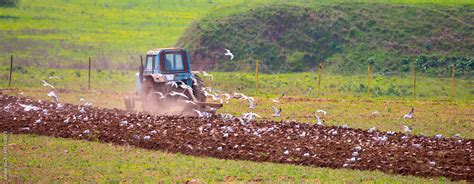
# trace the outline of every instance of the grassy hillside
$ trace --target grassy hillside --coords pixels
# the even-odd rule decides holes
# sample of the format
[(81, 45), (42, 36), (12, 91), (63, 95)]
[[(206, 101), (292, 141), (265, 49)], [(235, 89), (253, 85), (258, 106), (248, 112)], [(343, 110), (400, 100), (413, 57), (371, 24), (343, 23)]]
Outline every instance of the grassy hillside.
[[(174, 45), (185, 29), (194, 21), (207, 16), (210, 12), (213, 17), (222, 17), (260, 6), (264, 4), (272, 4), (285, 1), (267, 0), (258, 0), (254, 1), (242, 0), (229, 1), (225, 0), (188, 0), (168, 1), (146, 0), (124, 0), (120, 1), (106, 0), (87, 1), (81, 0), (21, 0), (19, 6), (14, 8), (0, 7), (0, 60), (2, 64), (8, 61), (9, 54), (17, 55), (17, 60), (23, 64), (31, 64), (52, 67), (85, 67), (87, 57), (91, 56), (96, 66), (103, 68), (135, 68), (139, 59), (138, 55), (151, 48), (158, 47), (166, 47)], [(465, 12), (459, 10), (463, 4), (474, 4), (468, 0), (384, 0), (380, 1), (368, 0), (350, 1), (369, 3), (365, 9), (373, 9), (368, 5), (384, 3), (407, 6), (435, 7), (436, 11), (427, 11), (438, 17), (443, 14), (451, 15), (456, 19), (450, 19), (455, 25), (456, 20), (465, 20)], [(296, 0), (291, 3), (299, 5), (317, 6), (345, 2), (341, 0)], [(241, 53), (236, 53), (240, 55), (235, 59), (242, 60)], [(301, 54), (296, 53), (294, 58), (298, 58)], [(467, 11), (472, 10), (472, 6), (468, 6)]]
[[(371, 63), (373, 68), (381, 73), (392, 73), (407, 72), (414, 64), (422, 72), (444, 76), (449, 75), (449, 65), (456, 64), (458, 71), (457, 75), (469, 75), (474, 67), (473, 52), (474, 47), (473, 18), (473, 5), (446, 6), (430, 5), (421, 6), (416, 5), (355, 3), (301, 4), (293, 3), (291, 4), (276, 4), (257, 6), (243, 5), (230, 13), (223, 14), (218, 11), (191, 25), (178, 42), (178, 46), (189, 48), (196, 63), (205, 69), (216, 69), (222, 71), (247, 71), (254, 70), (254, 60), (261, 60), (261, 70), (265, 72), (286, 72), (309, 71), (314, 69), (321, 63), (328, 66), (333, 71), (346, 73), (366, 70), (367, 64)], [(224, 49), (229, 49), (235, 54), (235, 58), (232, 62), (228, 56), (224, 56)]]

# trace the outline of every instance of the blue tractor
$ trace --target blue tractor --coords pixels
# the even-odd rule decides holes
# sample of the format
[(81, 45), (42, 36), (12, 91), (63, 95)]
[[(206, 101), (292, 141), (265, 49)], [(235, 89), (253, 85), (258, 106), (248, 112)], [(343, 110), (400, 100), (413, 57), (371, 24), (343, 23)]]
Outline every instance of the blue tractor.
[(200, 72), (192, 72), (190, 60), (187, 50), (179, 48), (161, 48), (148, 51), (144, 62), (142, 60), (139, 71), (136, 76), (136, 98), (125, 97), (125, 105), (128, 111), (133, 111), (135, 102), (138, 98), (141, 102), (143, 110), (152, 113), (175, 115), (190, 115), (197, 113), (192, 110), (204, 111), (212, 113), (223, 105), (218, 103), (207, 103), (205, 94), (203, 88), (205, 87), (201, 78), (196, 74)]

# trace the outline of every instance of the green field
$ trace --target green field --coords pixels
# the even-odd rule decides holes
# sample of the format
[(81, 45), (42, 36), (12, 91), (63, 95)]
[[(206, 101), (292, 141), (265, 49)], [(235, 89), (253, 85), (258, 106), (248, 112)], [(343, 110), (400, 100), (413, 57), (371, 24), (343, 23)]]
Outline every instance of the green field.
[[(20, 0), (20, 6), (15, 8), (0, 7), (0, 59), (0, 92), (9, 95), (27, 96), (37, 99), (51, 99), (46, 95), (50, 89), (42, 86), (41, 80), (47, 80), (58, 88), (57, 93), (61, 102), (80, 104), (79, 98), (83, 98), (97, 107), (124, 109), (123, 96), (134, 94), (136, 70), (124, 70), (138, 67), (139, 55), (151, 48), (173, 46), (193, 21), (206, 17), (224, 17), (269, 3), (280, 3), (284, 1), (264, 0), (253, 1), (245, 0), (211, 0), (182, 0), (174, 1), (152, 0), (125, 0), (121, 1), (103, 0), (92, 1), (74, 0)], [(300, 122), (315, 123), (313, 112), (321, 108), (329, 113), (324, 119), (326, 125), (347, 125), (353, 128), (367, 129), (374, 126), (383, 131), (402, 131), (402, 125), (414, 125), (413, 134), (433, 135), (441, 134), (447, 137), (459, 134), (464, 138), (474, 139), (474, 87), (471, 70), (467, 70), (467, 74), (455, 75), (455, 97), (451, 98), (451, 73), (441, 76), (421, 74), (417, 77), (417, 96), (413, 95), (411, 71), (385, 75), (382, 64), (374, 69), (371, 79), (371, 98), (367, 94), (367, 77), (365, 72), (343, 74), (329, 68), (322, 72), (320, 96), (317, 92), (318, 70), (297, 73), (259, 74), (259, 93), (255, 94), (255, 74), (251, 72), (212, 72), (214, 80), (206, 79), (206, 84), (223, 92), (242, 92), (256, 98), (258, 104), (256, 112), (266, 119), (271, 119), (271, 100), (284, 91), (288, 95), (276, 106), (283, 108), (282, 117), (274, 120), (288, 120), (295, 119)], [(291, 165), (202, 158), (100, 143), (30, 135), (9, 135), (8, 156), (10, 179), (15, 182), (120, 182), (183, 182), (195, 179), (201, 182), (213, 182), (327, 183), (449, 183), (443, 178), (430, 179), (408, 176), (393, 175), (376, 171), (364, 171), (306, 167)], [(457, 9), (461, 6), (473, 7), (474, 2), (467, 0), (356, 0), (349, 3), (360, 3), (368, 7), (373, 4), (384, 6), (434, 7), (445, 10)], [(218, 111), (238, 115), (248, 112), (247, 103), (235, 99)], [(295, 5), (328, 6), (347, 3), (339, 0), (302, 0), (288, 2)], [(88, 90), (88, 72), (79, 68), (85, 68), (89, 55), (93, 60), (91, 91)], [(9, 59), (11, 53), (15, 58), (12, 86), (8, 87)], [(411, 108), (415, 108), (416, 119), (407, 121), (399, 118)], [(455, 11), (446, 11), (454, 17), (473, 16)], [(252, 60), (248, 64), (247, 71), (254, 71)], [(47, 79), (56, 75), (61, 79)], [(379, 115), (372, 115), (377, 110)]]
[[(222, 16), (244, 11), (249, 8), (264, 4), (287, 1), (263, 0), (256, 1), (238, 0), (229, 1), (223, 0), (212, 0), (210, 4), (208, 0), (170, 1), (142, 0), (133, 1), (129, 0), (120, 1), (102, 0), (95, 1), (67, 0), (21, 0), (18, 8), (8, 8), (0, 7), (0, 57), (2, 62), (6, 62), (9, 55), (13, 54), (24, 64), (51, 67), (84, 67), (88, 57), (92, 56), (96, 66), (107, 69), (114, 68), (135, 68), (140, 54), (151, 48), (173, 46), (181, 35), (191, 22), (206, 16), (210, 13), (215, 16)], [(442, 9), (456, 17), (469, 16), (460, 12), (450, 10), (459, 6), (468, 4), (467, 8), (472, 7), (473, 2), (468, 0), (385, 0), (381, 1), (365, 0), (352, 1), (352, 3), (356, 2), (380, 4), (409, 4), (410, 6), (447, 7)], [(314, 1), (303, 0), (290, 2), (290, 4), (307, 5), (315, 6), (340, 3), (345, 1), (333, 0)]]

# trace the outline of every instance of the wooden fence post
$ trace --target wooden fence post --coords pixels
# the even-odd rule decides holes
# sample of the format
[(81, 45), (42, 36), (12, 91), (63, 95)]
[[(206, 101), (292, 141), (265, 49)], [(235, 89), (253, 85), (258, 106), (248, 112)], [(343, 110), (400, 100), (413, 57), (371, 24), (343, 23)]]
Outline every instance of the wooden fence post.
[(258, 87), (258, 81), (259, 67), (259, 60), (256, 60), (256, 96), (258, 93), (258, 89), (259, 85)]
[(323, 67), (322, 68), (322, 63), (319, 64), (318, 77), (318, 99), (320, 96), (320, 90), (321, 78), (321, 74)]
[(12, 74), (13, 60), (13, 55), (11, 55), (10, 69), (9, 82), (9, 86), (8, 84), (9, 88), (11, 86)]
[(88, 89), (90, 92), (90, 86), (91, 72), (91, 57), (89, 57), (89, 63), (88, 72), (89, 70), (88, 77)]
[(451, 94), (453, 101), (454, 99), (454, 83), (455, 71), (454, 64), (452, 64), (452, 87)]
[(416, 97), (416, 64), (414, 65), (413, 78), (413, 93), (415, 99)]
[(368, 96), (370, 99), (371, 94), (370, 93), (371, 77), (371, 67), (369, 63), (368, 68), (368, 79), (367, 77), (368, 83)]

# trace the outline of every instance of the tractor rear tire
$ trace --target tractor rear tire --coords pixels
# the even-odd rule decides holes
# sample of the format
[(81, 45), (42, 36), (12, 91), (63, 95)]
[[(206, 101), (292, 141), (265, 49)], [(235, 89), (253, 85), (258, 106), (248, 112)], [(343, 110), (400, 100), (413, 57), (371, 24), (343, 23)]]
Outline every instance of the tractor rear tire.
[(144, 80), (143, 85), (141, 90), (141, 94), (142, 110), (148, 112), (153, 113), (157, 111), (158, 99), (156, 92), (155, 84), (154, 81), (146, 80)]
[(194, 95), (197, 100), (197, 101), (202, 102), (206, 102), (206, 97), (204, 92), (202, 88), (202, 87), (206, 87), (205, 86), (204, 82), (199, 76), (195, 75), (195, 78), (197, 82), (197, 84), (193, 84), (193, 87), (192, 85)]

